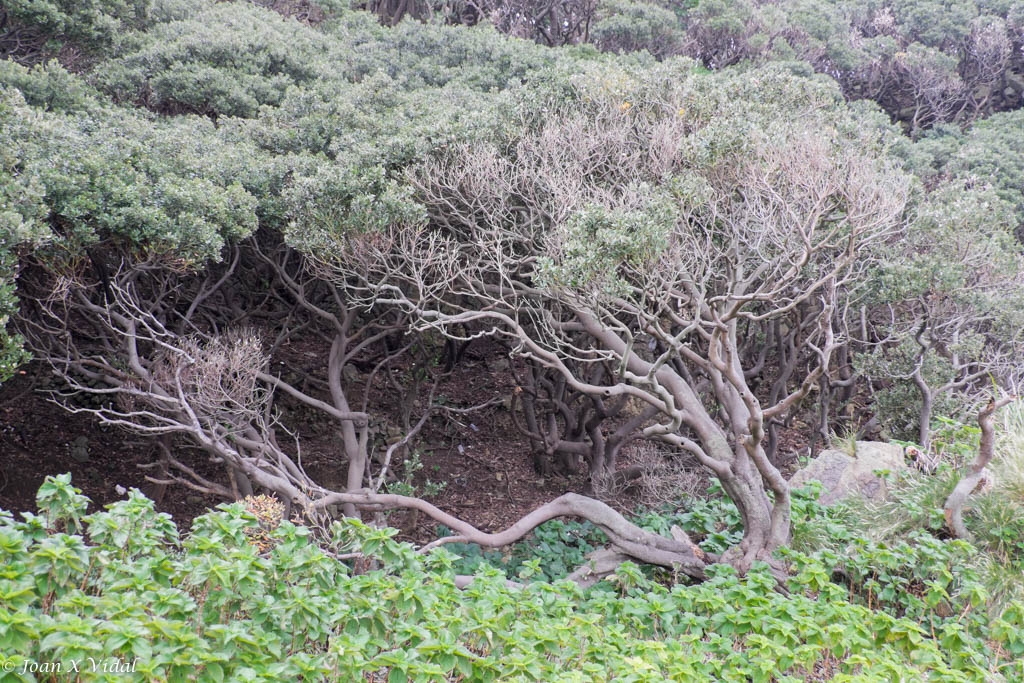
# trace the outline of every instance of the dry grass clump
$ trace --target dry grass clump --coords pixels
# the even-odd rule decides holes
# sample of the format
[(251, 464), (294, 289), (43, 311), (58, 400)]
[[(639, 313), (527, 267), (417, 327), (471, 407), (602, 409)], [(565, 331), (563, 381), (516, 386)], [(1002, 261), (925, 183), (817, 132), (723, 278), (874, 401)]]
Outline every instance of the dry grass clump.
[(1002, 420), (997, 431), (996, 454), (992, 466), (995, 476), (995, 491), (1006, 499), (1020, 505), (1024, 505), (1024, 401), (1018, 400), (1004, 407), (1001, 416)]
[(654, 509), (683, 499), (703, 496), (708, 486), (708, 479), (703, 470), (681, 460), (677, 454), (668, 452), (657, 444), (645, 441), (638, 441), (631, 446), (629, 451), (623, 453), (625, 461), (629, 463), (625, 468), (596, 477), (594, 481), (594, 496), (601, 500), (612, 501), (628, 495), (632, 504)]

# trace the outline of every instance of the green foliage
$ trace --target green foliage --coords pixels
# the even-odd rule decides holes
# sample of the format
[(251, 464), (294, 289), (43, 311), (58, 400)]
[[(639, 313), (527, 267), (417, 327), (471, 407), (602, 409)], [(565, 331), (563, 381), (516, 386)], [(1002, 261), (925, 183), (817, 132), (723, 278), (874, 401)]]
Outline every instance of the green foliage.
[[(78, 256), (82, 247), (99, 240), (110, 240), (130, 253), (167, 255), (190, 264), (217, 257), (227, 240), (247, 235), (257, 227), (257, 202), (239, 181), (234, 169), (246, 164), (244, 145), (229, 145), (216, 137), (212, 124), (200, 118), (183, 118), (159, 122), (127, 111), (99, 108), (77, 113), (60, 113), (29, 109), (3, 129), (4, 147), (16, 170), (15, 183), (31, 190), (21, 197), (22, 234), (44, 221), (54, 229), (46, 241), (50, 248), (72, 257)], [(11, 86), (2, 86), (5, 93), (20, 92)], [(17, 95), (7, 95), (9, 101), (17, 102)]]
[(976, 3), (947, 0), (920, 2), (913, 0), (885, 3), (832, 0), (818, 3), (806, 0), (703, 0), (684, 13), (680, 22), (686, 33), (682, 52), (715, 69), (747, 61), (756, 62), (801, 60), (808, 66), (837, 80), (850, 100), (871, 98), (914, 133), (951, 120), (970, 121), (990, 113), (991, 108), (1010, 110), (1021, 93), (1018, 84), (1002, 101), (1001, 77), (1015, 70), (1011, 47), (1020, 43), (1019, 5), (1009, 2)]
[(909, 534), (922, 529), (939, 536), (944, 533), (943, 505), (958, 481), (962, 467), (967, 463), (968, 459), (946, 445), (939, 439), (935, 446), (946, 456), (934, 473), (926, 475), (916, 471), (906, 471), (888, 481), (893, 493), (887, 500), (859, 507), (856, 515), (865, 530), (870, 530), (873, 537), (882, 540), (902, 539)]
[(17, 25), (36, 28), (56, 42), (72, 41), (79, 45), (94, 48), (107, 46), (116, 42), (128, 31), (145, 25), (152, 0), (5, 0), (4, 8), (10, 17)]
[(1016, 505), (1024, 505), (1024, 405), (1018, 400), (1005, 407), (1000, 413), (1001, 419), (997, 433), (996, 459), (992, 466), (996, 476), (995, 491)]
[(1013, 234), (1017, 219), (1013, 207), (996, 189), (978, 177), (951, 176), (948, 160), (958, 136), (939, 131), (905, 153), (931, 188), (918, 196), (912, 222), (903, 241), (883, 249), (884, 262), (872, 279), (874, 301), (898, 308), (903, 313), (901, 321), (886, 320), (890, 342), (856, 358), (857, 365), (883, 389), (875, 395), (879, 416), (896, 437), (925, 441), (916, 433), (923, 397), (913, 378), (915, 371), (933, 394), (932, 413), (962, 420), (975, 408), (977, 390), (988, 386), (988, 379), (981, 378), (973, 385), (963, 379), (967, 365), (982, 368), (998, 366), (1001, 358), (1018, 356), (1021, 343), (1024, 262)]
[[(664, 536), (669, 536), (673, 525), (678, 526), (706, 552), (720, 554), (739, 542), (743, 533), (741, 517), (734, 503), (725, 496), (718, 481), (713, 479), (705, 496), (681, 501), (677, 509), (650, 510), (638, 515), (634, 521), (640, 527)], [(824, 507), (817, 503), (820, 487), (819, 482), (811, 482), (805, 486), (791, 491), (792, 538), (790, 547), (799, 551), (844, 545), (859, 531), (858, 522), (843, 505)]]
[[(834, 529), (825, 540), (803, 554), (788, 550), (782, 553), (792, 564), (793, 583), (806, 587), (811, 582), (836, 595), (836, 582), (846, 588), (849, 600), (888, 614), (901, 616), (914, 621), (946, 647), (959, 646), (958, 659), (979, 664), (982, 641), (999, 657), (1005, 658), (1009, 650), (1020, 646), (1002, 630), (1001, 621), (1017, 619), (1017, 602), (1024, 593), (1019, 552), (1014, 559), (1003, 554), (1008, 547), (993, 545), (995, 538), (1015, 543), (1020, 537), (1019, 510), (1011, 509), (999, 520), (984, 508), (991, 506), (1006, 510), (1006, 502), (989, 493), (976, 498), (971, 516), (972, 532), (980, 538), (975, 546), (961, 540), (946, 540), (942, 504), (959, 477), (947, 463), (933, 476), (911, 474), (894, 483), (891, 501), (877, 506), (861, 506), (826, 510), (827, 515), (837, 521), (836, 511), (843, 520), (837, 535)], [(1017, 654), (1011, 654), (1003, 673), (1010, 679), (1020, 675), (1022, 662)], [(998, 641), (987, 640), (990, 634), (1001, 633)]]
[[(297, 180), (287, 193), (287, 199), (292, 208), (292, 222), (286, 234), (291, 244), (310, 253), (321, 253), (333, 236), (342, 237), (378, 232), (391, 225), (415, 225), (422, 221), (423, 211), (407, 186), (388, 177), (382, 167), (356, 168), (324, 164), (310, 176)], [(322, 234), (323, 230), (330, 232), (330, 238)]]
[[(887, 382), (872, 395), (882, 424), (894, 438), (915, 442), (919, 439), (918, 427), (922, 406), (920, 393), (908, 376), (914, 369), (920, 349), (912, 339), (906, 337), (901, 343), (870, 355), (866, 354), (857, 358), (856, 363), (859, 371), (872, 378)], [(927, 354), (921, 364), (923, 375), (931, 385), (938, 386), (956, 373), (950, 364), (934, 354)], [(969, 406), (958, 400), (953, 394), (944, 393), (935, 397), (934, 414), (941, 417), (950, 416), (966, 418), (966, 410)]]
[(792, 490), (792, 536), (789, 547), (796, 551), (805, 552), (827, 548), (835, 549), (846, 545), (856, 536), (863, 534), (865, 529), (847, 505), (841, 503), (823, 507), (818, 502), (821, 486), (818, 481), (812, 481), (800, 488)]
[[(1024, 572), (1024, 467), (1024, 409), (1016, 402), (1004, 408), (997, 429), (995, 458), (987, 468), (987, 482), (983, 489), (972, 495), (965, 510), (965, 523), (973, 536), (973, 543), (985, 556), (978, 569), (992, 596), (991, 605), (1004, 606), (1013, 600), (1024, 598), (1024, 587), (1018, 579)], [(980, 430), (974, 426), (947, 421), (937, 438), (947, 451), (953, 450), (952, 464), (958, 474), (962, 474), (977, 452)]]
[(286, 20), (275, 12), (247, 4), (216, 3), (186, 19), (160, 24), (140, 37), (140, 44), (119, 58), (108, 62), (95, 75), (96, 83), (120, 100), (140, 103), (160, 112), (251, 117), (257, 115), (260, 105), (278, 105), (289, 87), (306, 82), (330, 66), (325, 59), (331, 47), (323, 36), (294, 21)]
[(391, 30), (383, 30), (371, 17), (359, 12), (343, 15), (327, 28), (327, 33), (338, 42), (338, 49), (345, 57), (336, 76), (351, 82), (359, 82), (375, 74), (382, 74), (399, 83), (402, 90), (419, 90), (456, 83), (481, 92), (499, 91), (520, 86), (526, 81), (537, 79), (546, 68), (564, 61), (574, 61), (574, 52), (546, 50), (530, 42), (509, 40), (489, 27), (472, 30), (466, 28), (425, 25), (414, 22), (403, 22)]
[(978, 123), (964, 136), (959, 139), (960, 145), (951, 149), (951, 154), (940, 162), (940, 170), (968, 182), (982, 181), (991, 186), (1000, 198), (1015, 209), (1016, 236), (1020, 242), (1024, 236), (1024, 143), (1018, 133), (1024, 123), (1024, 111), (1019, 110), (1010, 112), (1000, 112)]
[[(418, 450), (413, 450), (402, 463), (402, 476), (400, 480), (386, 484), (387, 492), (395, 494), (409, 496), (417, 496), (417, 487), (413, 484), (413, 479), (417, 473), (423, 469), (421, 454)], [(435, 496), (446, 488), (447, 482), (442, 481), (434, 482), (428, 478), (423, 482), (421, 496), (428, 498)]]
[[(822, 133), (836, 159), (856, 149), (888, 170), (895, 150), (923, 182), (906, 233), (875, 281), (898, 310), (932, 294), (985, 322), (940, 344), (961, 358), (974, 358), (1020, 330), (1021, 293), (1010, 285), (1019, 265), (1011, 235), (1022, 223), (1021, 112), (998, 114), (968, 131), (940, 127), (915, 144), (901, 143), (870, 104), (844, 108), (842, 99), (897, 92), (882, 104), (894, 115), (922, 103), (908, 94), (932, 77), (957, 83), (975, 17), (1012, 15), (1009, 3), (700, 2), (690, 4), (681, 26), (660, 6), (615, 1), (602, 5), (591, 35), (602, 48), (619, 53), (644, 49), (662, 59), (683, 49), (682, 29), (707, 66), (785, 59), (785, 63), (700, 74), (685, 58), (655, 64), (651, 56), (599, 57), (585, 47), (554, 52), (480, 28), (424, 26), (410, 21), (385, 30), (369, 14), (337, 10), (320, 30), (246, 4), (175, 0), (14, 0), (3, 7), (15, 24), (108, 56), (82, 78), (51, 62), (31, 69), (0, 61), (0, 380), (24, 360), (20, 339), (5, 329), (17, 306), (15, 283), (20, 258), (55, 275), (80, 275), (86, 248), (100, 243), (128, 261), (162, 259), (168, 268), (198, 267), (259, 227), (286, 232), (290, 243), (318, 256), (345, 239), (424, 222), (414, 174), (472, 144), (487, 143), (515, 167), (518, 141), (567, 123), (608, 125), (632, 145), (660, 126), (679, 126), (680, 165), (656, 170), (628, 164), (657, 150), (643, 142), (587, 178), (595, 192), (548, 235), (561, 251), (541, 268), (552, 284), (617, 292), (631, 273), (642, 273), (665, 247), (668, 228), (701, 216), (729, 164), (767, 141), (781, 150), (809, 128)], [(777, 594), (771, 574), (760, 565), (744, 577), (717, 566), (703, 585), (665, 587), (630, 564), (589, 592), (559, 581), (604, 540), (591, 525), (552, 521), (506, 555), (466, 546), (422, 556), (392, 540), (394, 532), (350, 522), (335, 525), (328, 540), (287, 521), (267, 533), (268, 547), (251, 542), (257, 520), (236, 504), (201, 518), (185, 537), (138, 492), (92, 516), (67, 476), (48, 479), (38, 493), (39, 514), (0, 515), (0, 655), (9, 662), (138, 657), (138, 675), (153, 680), (355, 680), (377, 672), (395, 680), (798, 680), (822, 674), (837, 680), (1024, 679), (1024, 621), (1019, 574), (1024, 555), (1021, 499), (1008, 505), (1005, 490), (975, 497), (965, 517), (978, 545), (942, 541), (941, 503), (955, 479), (948, 466), (933, 477), (902, 482), (895, 507), (863, 512), (817, 506), (815, 489), (794, 492), (790, 596)], [(678, 524), (708, 552), (722, 553), (742, 537), (736, 506), (713, 490), (709, 499), (641, 516), (640, 525), (664, 535)], [(866, 359), (868, 370), (890, 379), (914, 368), (913, 329), (905, 325), (901, 341)], [(913, 399), (903, 383), (875, 401), (898, 425), (912, 424)], [(940, 385), (956, 375), (949, 356), (933, 353), (922, 364), (929, 381)], [(968, 432), (951, 430), (933, 441), (962, 463)], [(371, 570), (359, 575), (332, 554), (367, 555)], [(454, 588), (453, 573), (478, 572), (467, 591)], [(523, 590), (507, 587), (505, 575), (531, 580)], [(811, 68), (839, 78), (810, 77)], [(726, 197), (744, 192), (725, 183)]]
[(580, 522), (553, 520), (535, 529), (530, 538), (514, 547), (505, 565), (506, 573), (510, 576), (517, 576), (535, 581), (558, 581), (585, 562), (585, 556), (607, 541), (605, 535), (588, 522)]
[(891, 5), (898, 27), (904, 35), (925, 45), (940, 46), (945, 44), (954, 45), (965, 38), (969, 30), (971, 22), (977, 15), (978, 9), (974, 2), (963, 2), (956, 0), (895, 0)]
[[(245, 149), (254, 143), (274, 156), (222, 171), (260, 178), (241, 182), (259, 201), (262, 224), (280, 227), (282, 197), (286, 198), (298, 228), (291, 236), (293, 243), (314, 253), (324, 246), (310, 226), (329, 226), (340, 233), (372, 231), (393, 223), (416, 223), (422, 214), (401, 176), (403, 169), (432, 153), (464, 140), (491, 136), (508, 116), (500, 90), (520, 87), (556, 61), (573, 61), (528, 44), (515, 44), (493, 32), (405, 24), (386, 31), (362, 13), (340, 13), (320, 32), (261, 8), (222, 2), (183, 19), (161, 25), (138, 37), (137, 43), (93, 73), (92, 81), (119, 100), (141, 104), (163, 113), (202, 113), (218, 120), (218, 136)], [(338, 163), (323, 163), (323, 156)]]
[[(1020, 455), (1019, 451), (1001, 451), (992, 466), (997, 480), (971, 496), (965, 510), (964, 521), (974, 540), (970, 548), (938, 540), (946, 538), (947, 532), (943, 510), (946, 499), (977, 453), (979, 433), (978, 427), (942, 419), (932, 445), (943, 458), (936, 471), (927, 475), (909, 471), (890, 482), (892, 494), (887, 501), (846, 509), (844, 525), (863, 537), (855, 541), (875, 550), (858, 550), (865, 568), (883, 561), (897, 561), (890, 555), (880, 558), (873, 555), (878, 549), (890, 548), (910, 566), (927, 567), (927, 558), (916, 556), (929, 548), (956, 557), (956, 567), (949, 568), (959, 585), (974, 584), (987, 595), (987, 614), (998, 615), (1014, 601), (1024, 597), (1024, 583), (1019, 579), (1024, 573), (1024, 506), (1014, 494), (1013, 470)], [(817, 544), (817, 548), (826, 548), (841, 558), (846, 548), (826, 540)], [(914, 584), (914, 577), (901, 574), (900, 585)], [(949, 609), (962, 610), (968, 609), (962, 601)], [(1008, 468), (1001, 465), (1003, 458), (1009, 462)], [(902, 595), (901, 600), (905, 603), (911, 599)]]
[(933, 447), (935, 451), (943, 455), (945, 460), (954, 468), (962, 468), (977, 454), (980, 441), (981, 431), (977, 424), (963, 423), (940, 415), (936, 420), (936, 425), (933, 437)]
[(977, 532), (974, 539), (974, 543), (992, 553), (1001, 564), (1014, 566), (1024, 572), (1024, 506), (995, 493), (978, 496), (971, 501), (970, 517), (974, 522), (972, 526)]
[(29, 69), (11, 61), (3, 60), (0, 64), (0, 82), (20, 91), (28, 105), (49, 111), (70, 112), (80, 111), (97, 106), (97, 93), (80, 78), (66, 71), (55, 61), (46, 62)]
[(590, 30), (591, 41), (600, 49), (608, 52), (623, 53), (644, 50), (659, 58), (682, 53), (684, 36), (681, 25), (672, 10), (655, 4), (628, 0), (605, 0), (599, 5), (598, 13)]
[(88, 506), (88, 501), (79, 490), (71, 486), (70, 473), (56, 476), (48, 476), (38, 491), (36, 499), (39, 511), (43, 513), (42, 517), (46, 528), (55, 531), (72, 528), (76, 531), (82, 531), (82, 519)]
[(38, 179), (23, 174), (24, 156), (18, 149), (11, 135), (20, 120), (32, 114), (19, 92), (0, 87), (0, 383), (8, 379), (28, 357), (21, 336), (8, 331), (8, 326), (17, 309), (15, 278), (18, 268), (17, 258), (25, 248), (38, 244), (45, 239), (45, 229), (42, 222), (45, 212), (41, 205), (43, 189)]
[[(978, 680), (1019, 674), (1024, 606), (1017, 602), (989, 622), (975, 609), (943, 618), (944, 606), (963, 608), (984, 599), (962, 566), (966, 544), (922, 540), (915, 546), (892, 548), (854, 542), (843, 558), (790, 554), (795, 572), (788, 597), (774, 590), (775, 580), (762, 564), (741, 578), (729, 567), (713, 567), (702, 585), (668, 587), (648, 579), (630, 564), (588, 592), (568, 582), (537, 581), (520, 588), (508, 587), (501, 572), (483, 566), (465, 591), (455, 588), (452, 571), (456, 556), (441, 548), (424, 557), (391, 539), (394, 530), (368, 528), (355, 520), (334, 524), (329, 538), (318, 541), (307, 529), (285, 521), (269, 533), (271, 548), (260, 552), (246, 532), (258, 522), (237, 503), (197, 519), (190, 534), (180, 541), (171, 521), (135, 490), (127, 499), (82, 519), (88, 532), (82, 536), (0, 513), (0, 596), (0, 652), (15, 671), (27, 662), (133, 661), (136, 675), (167, 680), (358, 680), (373, 672), (390, 680), (613, 680), (636, 681), (689, 680), (757, 681), (798, 680), (827, 671), (832, 680)], [(80, 498), (65, 478), (50, 479), (41, 495), (64, 520), (81, 513)], [(366, 553), (378, 568), (359, 575), (327, 553)], [(838, 567), (865, 580), (854, 592), (832, 582), (831, 572)]]
[[(485, 549), (476, 544), (468, 543), (450, 543), (445, 546), (446, 550), (452, 554), (452, 571), (458, 575), (471, 575), (476, 574), (489, 567), (503, 571), (506, 575), (510, 574), (506, 568), (507, 557), (499, 550), (493, 550)], [(437, 532), (439, 537), (449, 536), (451, 532), (445, 527), (438, 527)]]
[[(512, 546), (508, 551), (484, 550), (474, 544), (447, 544), (445, 548), (461, 557), (455, 564), (458, 574), (473, 574), (483, 563), (499, 569), (511, 578), (521, 576), (522, 568), (531, 563), (531, 580), (553, 581), (564, 578), (575, 568), (583, 563), (587, 554), (606, 543), (604, 535), (590, 523), (553, 520), (540, 526), (525, 540)], [(671, 527), (678, 526), (706, 552), (720, 554), (739, 542), (743, 533), (741, 517), (734, 503), (725, 496), (718, 481), (713, 479), (705, 496), (685, 500), (675, 507), (643, 511), (631, 520), (641, 528), (666, 537), (671, 535)], [(813, 482), (792, 492), (793, 549), (816, 548), (846, 543), (853, 536), (856, 522), (842, 506), (824, 508), (816, 502), (821, 484)]]
[(550, 582), (563, 579), (586, 561), (586, 555), (608, 541), (603, 533), (589, 522), (553, 520), (539, 526), (524, 540), (514, 545), (505, 553), (498, 551), (484, 551), (476, 544), (447, 544), (446, 548), (460, 558), (453, 565), (457, 574), (474, 574), (485, 564), (500, 570), (508, 577)]
[(645, 197), (645, 205), (636, 209), (609, 209), (599, 206), (587, 206), (570, 218), (556, 237), (561, 243), (558, 264), (547, 258), (540, 260), (540, 279), (546, 286), (576, 289), (600, 288), (610, 293), (623, 292), (627, 284), (616, 276), (617, 268), (642, 270), (651, 265), (660, 251), (665, 248), (670, 233), (678, 217), (674, 204), (652, 188), (638, 187), (626, 191)]
[(926, 532), (913, 531), (903, 540), (891, 543), (855, 538), (840, 553), (822, 552), (817, 556), (831, 573), (840, 577), (841, 582), (847, 583), (851, 596), (871, 607), (879, 607), (889, 613), (921, 620), (927, 626), (935, 626), (944, 613), (955, 611), (949, 600), (960, 609), (977, 607), (977, 595), (963, 594), (978, 590), (977, 577), (970, 566), (975, 550), (964, 541), (940, 541)]
[(638, 526), (663, 536), (668, 536), (673, 525), (678, 526), (690, 536), (704, 551), (719, 554), (738, 543), (743, 533), (741, 517), (734, 503), (723, 495), (721, 486), (715, 478), (708, 489), (706, 497), (690, 499), (682, 502), (678, 510), (652, 510), (639, 515), (635, 521)]

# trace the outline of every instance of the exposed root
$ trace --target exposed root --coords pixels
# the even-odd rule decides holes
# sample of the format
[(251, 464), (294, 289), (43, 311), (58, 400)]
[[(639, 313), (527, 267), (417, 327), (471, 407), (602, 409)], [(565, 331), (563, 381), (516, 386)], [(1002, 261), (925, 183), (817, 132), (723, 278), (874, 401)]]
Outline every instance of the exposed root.
[[(364, 509), (416, 509), (455, 531), (455, 535), (437, 540), (424, 546), (421, 551), (426, 552), (435, 547), (452, 542), (468, 542), (491, 548), (503, 547), (520, 540), (542, 523), (560, 517), (576, 517), (590, 521), (609, 537), (611, 554), (601, 555), (601, 570), (614, 554), (631, 560), (665, 567), (702, 580), (709, 558), (678, 528), (673, 531), (674, 538), (667, 538), (647, 531), (631, 523), (609, 506), (597, 500), (572, 493), (567, 493), (531, 512), (503, 531), (492, 533), (484, 532), (420, 499), (390, 494), (376, 494), (364, 489), (359, 492), (329, 494), (315, 503), (316, 507), (321, 509), (331, 504), (348, 503)], [(592, 569), (589, 574), (602, 573)]]

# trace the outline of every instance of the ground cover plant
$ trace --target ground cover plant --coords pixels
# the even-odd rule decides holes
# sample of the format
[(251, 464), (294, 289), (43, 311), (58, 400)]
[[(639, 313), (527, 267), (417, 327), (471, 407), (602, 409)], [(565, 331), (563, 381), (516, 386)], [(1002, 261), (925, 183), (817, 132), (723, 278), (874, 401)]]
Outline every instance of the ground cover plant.
[[(254, 499), (222, 507), (199, 519), (186, 534), (136, 490), (101, 512), (84, 515), (87, 502), (64, 476), (49, 479), (38, 493), (39, 514), (0, 515), (3, 560), (0, 641), (11, 680), (65, 680), (64, 675), (33, 668), (33, 663), (79, 663), (85, 680), (115, 680), (124, 673), (89, 670), (93, 663), (126, 662), (149, 680), (360, 680), (372, 673), (391, 681), (500, 680), (732, 680), (736, 681), (1013, 680), (1022, 672), (1024, 604), (1013, 602), (994, 617), (985, 613), (985, 592), (965, 563), (974, 551), (966, 543), (919, 539), (892, 548), (853, 538), (844, 554), (787, 552), (794, 571), (783, 594), (767, 565), (759, 564), (742, 577), (729, 567), (717, 567), (704, 582), (688, 585), (650, 578), (630, 563), (590, 590), (569, 581), (533, 581), (543, 557), (522, 564), (514, 586), (495, 568), (482, 566), (465, 588), (456, 587), (455, 555), (443, 548), (425, 554), (393, 540), (393, 530), (371, 528), (351, 519), (318, 531), (279, 518), (282, 509)], [(818, 523), (827, 512), (801, 504), (800, 524)], [(351, 567), (354, 559), (370, 562), (361, 574)]]

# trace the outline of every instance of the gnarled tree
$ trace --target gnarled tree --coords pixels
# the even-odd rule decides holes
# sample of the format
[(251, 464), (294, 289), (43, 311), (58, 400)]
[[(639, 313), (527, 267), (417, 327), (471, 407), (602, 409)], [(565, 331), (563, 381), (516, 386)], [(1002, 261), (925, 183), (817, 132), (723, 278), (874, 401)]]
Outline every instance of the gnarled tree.
[[(459, 336), (465, 328), (509, 339), (517, 354), (542, 367), (588, 400), (634, 402), (643, 418), (632, 425), (636, 436), (660, 441), (692, 456), (718, 479), (739, 508), (745, 528), (742, 542), (722, 558), (743, 570), (788, 542), (790, 530), (789, 486), (765, 452), (766, 424), (792, 410), (831, 369), (831, 357), (843, 338), (836, 311), (849, 305), (875, 245), (898, 234), (908, 186), (905, 177), (872, 153), (878, 132), (862, 130), (835, 108), (836, 92), (774, 73), (709, 80), (669, 69), (643, 81), (627, 74), (579, 79), (571, 100), (507, 145), (465, 145), (424, 165), (409, 176), (430, 216), (418, 224), (397, 225), (385, 234), (336, 235), (338, 248), (328, 262), (355, 297), (402, 306), (418, 319), (417, 327)], [(769, 404), (750, 382), (766, 331), (772, 325), (799, 332), (792, 337), (791, 379)], [(758, 93), (748, 106), (717, 100), (715, 94), (742, 85)]]
[(1011, 390), (1020, 383), (1024, 292), (1024, 260), (1012, 235), (1015, 219), (1011, 205), (977, 179), (948, 181), (920, 198), (908, 236), (889, 254), (875, 278), (878, 291), (875, 305), (869, 308), (867, 337), (881, 342), (860, 354), (857, 363), (875, 387), (874, 398), (887, 426), (902, 437), (915, 438), (927, 454), (930, 447), (932, 422), (937, 413), (964, 417), (975, 411), (995, 383)]

